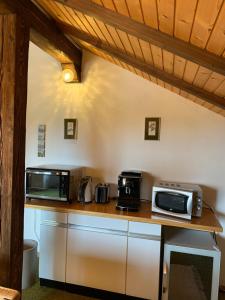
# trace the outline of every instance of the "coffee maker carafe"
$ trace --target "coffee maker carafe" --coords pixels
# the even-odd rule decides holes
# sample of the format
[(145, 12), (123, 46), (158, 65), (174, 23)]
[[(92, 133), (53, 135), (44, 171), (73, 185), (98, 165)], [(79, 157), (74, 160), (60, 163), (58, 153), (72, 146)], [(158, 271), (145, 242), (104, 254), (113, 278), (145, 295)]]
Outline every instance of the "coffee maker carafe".
[(138, 210), (140, 203), (140, 193), (142, 176), (142, 172), (138, 171), (122, 171), (118, 178), (118, 200), (116, 208), (121, 210), (136, 211)]

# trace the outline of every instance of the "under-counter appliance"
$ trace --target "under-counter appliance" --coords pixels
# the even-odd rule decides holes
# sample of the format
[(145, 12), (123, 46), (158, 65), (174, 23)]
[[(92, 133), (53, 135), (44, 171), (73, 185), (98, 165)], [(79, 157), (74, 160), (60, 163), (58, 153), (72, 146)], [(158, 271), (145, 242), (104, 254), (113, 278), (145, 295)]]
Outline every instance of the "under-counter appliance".
[(118, 199), (116, 208), (121, 210), (136, 211), (138, 210), (140, 203), (141, 182), (142, 180), (142, 172), (140, 171), (122, 171), (118, 178)]
[(92, 177), (90, 176), (84, 176), (86, 177), (82, 177), (79, 184), (78, 195), (78, 202), (84, 203), (88, 203), (92, 202)]
[(39, 165), (41, 166), (30, 167), (26, 168), (26, 199), (37, 199), (56, 200), (64, 202), (71, 202), (75, 200), (77, 196), (78, 186), (79, 181), (82, 176), (82, 168), (80, 167), (68, 165)]
[(199, 185), (190, 184), (186, 183), (179, 183), (163, 181), (159, 181), (154, 184), (152, 194), (152, 211), (155, 212), (168, 215), (190, 220), (193, 216), (197, 217), (201, 217), (202, 211), (203, 202), (202, 197), (202, 190)]
[(98, 203), (108, 203), (109, 201), (109, 184), (104, 184), (100, 183), (96, 185), (95, 190), (95, 202)]
[(212, 233), (186, 229), (182, 229), (166, 227), (164, 230), (164, 247), (163, 270), (163, 277), (162, 300), (218, 300), (219, 277), (220, 271), (220, 265), (221, 253), (213, 237)]

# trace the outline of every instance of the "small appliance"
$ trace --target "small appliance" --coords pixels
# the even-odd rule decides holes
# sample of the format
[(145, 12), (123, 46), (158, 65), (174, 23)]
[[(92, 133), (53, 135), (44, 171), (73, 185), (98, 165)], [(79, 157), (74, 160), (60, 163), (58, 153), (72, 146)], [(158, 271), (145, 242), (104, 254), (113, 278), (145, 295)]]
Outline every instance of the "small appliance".
[(122, 171), (118, 178), (118, 200), (116, 208), (121, 210), (136, 211), (138, 210), (140, 203), (140, 192), (141, 188), (142, 172), (140, 171)]
[(80, 181), (78, 193), (78, 202), (84, 203), (88, 203), (92, 202), (92, 178), (89, 176), (84, 176), (86, 177), (82, 177)]
[(75, 200), (77, 194), (79, 181), (82, 176), (82, 168), (74, 166), (66, 165), (39, 165), (41, 166), (30, 167), (26, 168), (26, 199), (37, 199), (56, 200), (64, 202), (71, 202)]
[(199, 185), (185, 183), (181, 183), (162, 181), (160, 181), (155, 183), (153, 187), (152, 198), (152, 211), (155, 212), (168, 215), (190, 220), (193, 216), (197, 217), (201, 217), (202, 211), (203, 202), (202, 197), (202, 191)]
[(108, 203), (109, 201), (109, 184), (104, 184), (100, 183), (96, 185), (95, 190), (95, 202), (98, 203)]

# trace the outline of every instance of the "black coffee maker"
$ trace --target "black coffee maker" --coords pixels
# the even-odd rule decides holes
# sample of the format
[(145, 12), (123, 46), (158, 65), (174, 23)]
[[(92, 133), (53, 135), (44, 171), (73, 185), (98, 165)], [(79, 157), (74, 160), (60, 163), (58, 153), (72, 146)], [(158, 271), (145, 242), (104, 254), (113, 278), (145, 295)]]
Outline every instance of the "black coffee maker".
[(137, 211), (140, 205), (140, 192), (141, 188), (142, 172), (138, 171), (123, 171), (118, 177), (118, 200), (116, 208), (122, 210), (133, 211)]

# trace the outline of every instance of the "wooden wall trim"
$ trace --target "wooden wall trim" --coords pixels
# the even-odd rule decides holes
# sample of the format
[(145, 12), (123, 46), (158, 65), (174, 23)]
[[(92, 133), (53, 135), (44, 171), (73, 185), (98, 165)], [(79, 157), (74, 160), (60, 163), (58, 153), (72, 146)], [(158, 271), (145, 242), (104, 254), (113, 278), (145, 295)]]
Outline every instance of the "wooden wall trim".
[(193, 62), (209, 69), (220, 74), (225, 75), (225, 59), (207, 51), (188, 43), (164, 33), (154, 29), (142, 23), (136, 21), (126, 16), (122, 15), (95, 3), (89, 0), (55, 0), (55, 1), (70, 7), (87, 15), (97, 19), (105, 23), (115, 27), (127, 33), (150, 43), (168, 51)]
[(0, 215), (0, 286), (6, 287), (18, 290), (21, 290), (22, 267), (23, 247), (23, 226), (24, 204), (24, 180), (25, 158), (25, 141), (26, 119), (27, 87), (28, 58), (29, 36), (29, 29), (24, 22), (23, 18), (14, 14), (0, 15), (0, 70), (1, 74), (0, 81), (0, 151), (1, 155), (0, 174), (0, 186), (1, 184), (0, 199), (1, 206)]
[(92, 36), (69, 25), (61, 24), (62, 29), (67, 33), (78, 39), (87, 43), (93, 47), (97, 48), (132, 66), (146, 73), (162, 80), (189, 93), (198, 97), (208, 102), (209, 103), (221, 108), (225, 110), (225, 99), (207, 91), (196, 86), (190, 84), (162, 70), (158, 69), (135, 57), (127, 54), (97, 39)]

